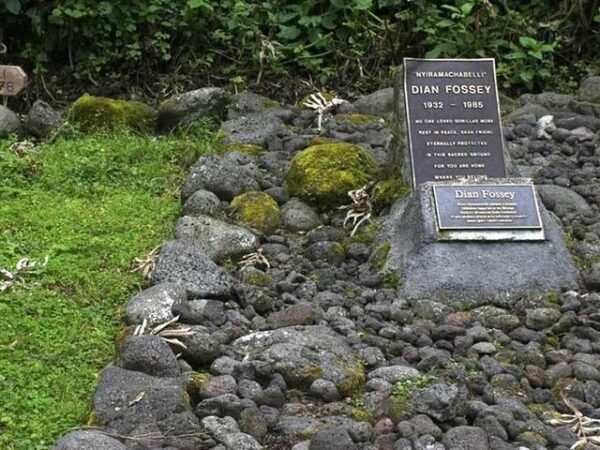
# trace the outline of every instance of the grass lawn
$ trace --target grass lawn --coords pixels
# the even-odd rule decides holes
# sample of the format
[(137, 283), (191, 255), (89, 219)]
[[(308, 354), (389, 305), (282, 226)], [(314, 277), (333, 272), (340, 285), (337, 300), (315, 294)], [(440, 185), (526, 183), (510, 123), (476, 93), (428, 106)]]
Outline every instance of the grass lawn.
[(206, 125), (192, 132), (158, 139), (133, 135), (125, 132), (88, 136), (72, 132), (51, 143), (22, 151), (10, 147), (14, 140), (0, 140), (0, 267), (13, 271), (18, 260), (25, 258), (40, 260), (50, 256), (45, 268), (24, 275), (24, 282), (0, 293), (0, 450), (33, 450), (50, 448), (57, 437), (69, 429), (86, 423), (98, 372), (115, 357), (114, 337), (121, 324), (121, 313), (128, 299), (145, 285), (138, 272), (131, 273), (133, 259), (145, 255), (172, 236), (174, 224), (180, 209), (178, 190), (187, 167), (200, 154), (211, 150), (213, 136)]

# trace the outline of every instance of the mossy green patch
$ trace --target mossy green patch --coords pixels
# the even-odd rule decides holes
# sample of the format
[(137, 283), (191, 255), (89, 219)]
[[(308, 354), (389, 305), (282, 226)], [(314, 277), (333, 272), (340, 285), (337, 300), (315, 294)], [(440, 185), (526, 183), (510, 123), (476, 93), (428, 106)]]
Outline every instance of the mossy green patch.
[(344, 364), (344, 367), (347, 373), (347, 377), (343, 381), (337, 385), (337, 387), (340, 393), (345, 396), (351, 396), (359, 391), (363, 384), (365, 380), (365, 373), (364, 366), (361, 361), (353, 365), (348, 363)]
[(384, 266), (387, 260), (389, 253), (391, 249), (391, 243), (387, 242), (377, 245), (372, 252), (369, 258), (369, 262), (375, 270), (381, 270)]
[(244, 224), (261, 231), (268, 231), (277, 228), (281, 223), (281, 214), (280, 209), (276, 202), (272, 197), (265, 193), (252, 191), (253, 192), (247, 192), (234, 198), (230, 205), (230, 211), (235, 219)]
[(337, 144), (324, 144), (312, 146), (300, 152), (294, 157), (284, 182), (286, 188), (290, 194), (323, 208), (338, 206), (348, 201), (347, 195), (348, 191), (360, 188), (374, 179), (377, 173), (377, 162), (366, 152), (360, 147), (352, 144), (341, 143)]
[(204, 385), (210, 378), (210, 374), (203, 372), (192, 372), (186, 380), (185, 385), (185, 391), (189, 398), (191, 404), (193, 405), (197, 404), (200, 400), (200, 391)]
[(411, 194), (411, 188), (398, 176), (396, 176), (377, 182), (372, 189), (372, 202), (374, 206), (378, 210), (392, 205), (399, 197), (405, 197)]
[(246, 283), (256, 286), (267, 286), (271, 284), (272, 280), (271, 276), (267, 273), (257, 269), (251, 270), (244, 270), (241, 272), (242, 280)]
[(151, 132), (155, 126), (156, 114), (149, 106), (139, 102), (114, 99), (103, 97), (98, 97), (85, 94), (75, 101), (69, 110), (68, 117), (69, 121), (80, 126), (82, 130), (88, 131), (111, 130), (117, 130), (123, 128), (143, 132)]
[(325, 144), (329, 144), (340, 143), (341, 141), (332, 138), (328, 138), (323, 136), (316, 136), (310, 139), (310, 146)]
[(336, 121), (340, 122), (344, 122), (351, 123), (357, 125), (362, 125), (375, 124), (382, 123), (382, 119), (378, 117), (373, 115), (353, 113), (354, 114), (339, 114), (335, 116)]
[(240, 143), (230, 143), (232, 144), (223, 145), (217, 148), (217, 153), (222, 153), (237, 152), (251, 156), (259, 156), (263, 152), (263, 148), (259, 145)]

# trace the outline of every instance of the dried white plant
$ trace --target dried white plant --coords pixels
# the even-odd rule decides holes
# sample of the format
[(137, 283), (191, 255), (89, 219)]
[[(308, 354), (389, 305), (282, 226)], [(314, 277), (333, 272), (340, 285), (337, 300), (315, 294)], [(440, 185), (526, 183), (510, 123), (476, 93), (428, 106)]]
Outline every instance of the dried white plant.
[(580, 411), (566, 395), (565, 392), (569, 390), (570, 386), (567, 386), (560, 394), (561, 398), (565, 404), (574, 414), (560, 414), (553, 418), (545, 421), (551, 425), (570, 425), (571, 430), (576, 433), (579, 439), (569, 448), (575, 450), (585, 447), (588, 443), (600, 445), (600, 419), (593, 419), (586, 416)]
[(129, 272), (134, 273), (139, 271), (145, 279), (149, 279), (155, 267), (160, 247), (159, 245), (152, 250), (143, 258), (134, 258), (135, 267)]
[(23, 285), (26, 283), (25, 276), (28, 274), (40, 274), (47, 265), (49, 260), (49, 256), (46, 256), (43, 262), (36, 260), (31, 260), (27, 258), (22, 258), (16, 263), (15, 270), (11, 272), (10, 270), (4, 268), (0, 268), (0, 293), (5, 291), (18, 284)]
[(267, 270), (271, 268), (270, 264), (268, 260), (264, 254), (262, 248), (259, 248), (256, 252), (250, 253), (242, 257), (238, 263), (238, 264), (242, 269), (248, 267), (260, 267)]
[(35, 144), (31, 141), (27, 140), (22, 140), (24, 141), (19, 141), (12, 144), (9, 148), (12, 151), (18, 156), (23, 156), (31, 152), (31, 150), (35, 148)]
[(348, 192), (348, 196), (352, 199), (352, 204), (343, 206), (338, 208), (347, 210), (346, 216), (343, 223), (344, 229), (350, 222), (352, 227), (351, 236), (354, 236), (355, 234), (362, 225), (370, 221), (372, 216), (372, 204), (369, 192), (371, 185), (368, 184), (357, 190), (352, 190)]
[(322, 122), (324, 113), (329, 111), (336, 106), (342, 104), (345, 100), (335, 97), (330, 100), (327, 100), (322, 93), (318, 92), (318, 93), (310, 95), (306, 101), (304, 101), (303, 105), (317, 112), (317, 126), (318, 130), (322, 130)]
[(178, 315), (172, 319), (157, 326), (147, 333), (147, 321), (145, 318), (142, 324), (137, 326), (134, 331), (133, 336), (140, 336), (146, 334), (159, 336), (169, 343), (180, 348), (187, 349), (186, 345), (177, 338), (194, 335), (196, 333), (188, 327), (178, 328), (170, 328), (179, 321), (180, 316)]

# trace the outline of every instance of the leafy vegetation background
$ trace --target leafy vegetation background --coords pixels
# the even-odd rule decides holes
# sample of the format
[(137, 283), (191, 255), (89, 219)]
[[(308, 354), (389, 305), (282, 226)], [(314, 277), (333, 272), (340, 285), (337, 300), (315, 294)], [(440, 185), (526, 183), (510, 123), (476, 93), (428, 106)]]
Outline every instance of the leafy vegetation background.
[(546, 89), (572, 90), (583, 75), (600, 71), (599, 0), (453, 0), (449, 1), (431, 0), (258, 0), (131, 0), (126, 2), (110, 0), (5, 0), (0, 12), (3, 40), (9, 49), (4, 59), (23, 64), (34, 75), (35, 85), (60, 96), (75, 85), (104, 93), (134, 91), (140, 95), (162, 97), (174, 86), (217, 84), (244, 87), (257, 85), (264, 89), (300, 95), (300, 90), (325, 85), (353, 91), (370, 89), (389, 83), (390, 68), (398, 65), (404, 57), (495, 57), (498, 64), (498, 76), (504, 90), (509, 94)]

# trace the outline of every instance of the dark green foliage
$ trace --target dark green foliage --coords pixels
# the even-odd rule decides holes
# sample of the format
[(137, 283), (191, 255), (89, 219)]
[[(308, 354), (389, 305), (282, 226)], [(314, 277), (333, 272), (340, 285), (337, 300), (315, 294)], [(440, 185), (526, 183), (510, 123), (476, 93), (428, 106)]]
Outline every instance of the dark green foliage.
[(559, 87), (569, 88), (584, 72), (598, 70), (593, 65), (600, 55), (598, 24), (600, 17), (597, 2), (590, 0), (531, 1), (442, 0), (333, 0), (329, 2), (265, 0), (260, 2), (245, 0), (134, 0), (123, 2), (68, 0), (53, 2), (38, 0), (6, 0), (0, 8), (5, 42), (11, 59), (17, 59), (41, 73), (57, 66), (66, 66), (80, 78), (104, 85), (111, 84), (113, 74), (138, 79), (165, 74), (204, 78), (208, 72), (239, 87), (252, 82), (286, 75), (309, 76), (320, 83), (341, 82), (351, 83), (367, 76), (371, 84), (388, 79), (390, 67), (399, 64), (403, 56), (454, 57), (495, 57), (498, 62), (498, 75), (504, 87), (525, 90)]

